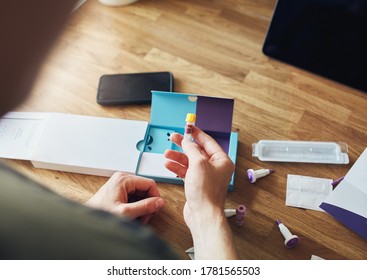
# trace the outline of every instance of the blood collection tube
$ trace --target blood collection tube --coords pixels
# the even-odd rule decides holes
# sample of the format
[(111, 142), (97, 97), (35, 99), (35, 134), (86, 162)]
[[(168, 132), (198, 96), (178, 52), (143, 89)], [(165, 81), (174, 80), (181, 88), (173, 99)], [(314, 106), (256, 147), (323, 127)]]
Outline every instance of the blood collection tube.
[(192, 131), (195, 124), (196, 118), (196, 114), (190, 113), (188, 113), (186, 117), (186, 124), (185, 128), (184, 137), (190, 139), (192, 138)]
[(239, 204), (236, 210), (236, 221), (237, 225), (242, 225), (244, 221), (244, 216), (246, 211), (246, 207), (244, 206), (245, 205)]

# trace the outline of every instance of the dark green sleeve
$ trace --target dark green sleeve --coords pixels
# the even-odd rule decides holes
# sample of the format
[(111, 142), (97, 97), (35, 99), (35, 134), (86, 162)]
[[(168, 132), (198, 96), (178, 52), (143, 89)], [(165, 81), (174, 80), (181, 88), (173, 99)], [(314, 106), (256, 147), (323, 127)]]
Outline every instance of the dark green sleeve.
[(168, 245), (154, 235), (148, 227), (112, 215), (106, 212), (92, 209), (68, 200), (54, 193), (7, 167), (0, 165), (0, 259), (177, 259), (177, 256)]

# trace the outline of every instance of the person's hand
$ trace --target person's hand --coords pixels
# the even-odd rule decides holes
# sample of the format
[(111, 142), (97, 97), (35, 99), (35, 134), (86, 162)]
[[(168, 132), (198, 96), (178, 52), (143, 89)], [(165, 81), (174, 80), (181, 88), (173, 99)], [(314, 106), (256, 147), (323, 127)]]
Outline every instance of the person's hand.
[(224, 207), (225, 196), (234, 170), (234, 164), (216, 141), (198, 128), (194, 127), (192, 134), (194, 142), (184, 137), (180, 134), (175, 133), (171, 135), (171, 140), (177, 145), (182, 147), (184, 153), (167, 149), (165, 153), (166, 158), (170, 160), (165, 163), (167, 168), (185, 180), (185, 191), (188, 209), (185, 209), (185, 214), (189, 214), (195, 212), (203, 211), (203, 207), (208, 210), (214, 210), (211, 208), (217, 208), (222, 211)]
[[(165, 155), (168, 160), (166, 163), (166, 168), (175, 173), (184, 180), (185, 194), (187, 200), (184, 207), (184, 218), (193, 236), (195, 251), (195, 258), (237, 258), (237, 254), (234, 248), (232, 237), (227, 221), (224, 215), (224, 204), (227, 191), (234, 169), (234, 164), (216, 141), (211, 137), (195, 126), (192, 132), (194, 142), (177, 133), (171, 134), (171, 140), (177, 145), (182, 147), (184, 153), (172, 150), (165, 151)], [(208, 238), (209, 234), (211, 237), (209, 242)]]
[(161, 198), (158, 190), (155, 181), (150, 179), (145, 178), (120, 172), (116, 172), (98, 191), (92, 198), (85, 203), (85, 205), (95, 208), (101, 209), (112, 213), (116, 215), (126, 216), (132, 219), (139, 218), (142, 223), (144, 224), (148, 223), (152, 216), (162, 208), (164, 204), (164, 200)]

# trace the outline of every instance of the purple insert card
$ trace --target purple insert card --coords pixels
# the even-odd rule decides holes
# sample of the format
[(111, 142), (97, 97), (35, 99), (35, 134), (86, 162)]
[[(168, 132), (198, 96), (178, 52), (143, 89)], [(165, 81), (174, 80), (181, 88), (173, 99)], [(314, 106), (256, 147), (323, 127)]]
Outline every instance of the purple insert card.
[(321, 208), (333, 216), (342, 223), (346, 226), (360, 235), (364, 238), (367, 239), (367, 218), (337, 206), (326, 203), (322, 203), (319, 208)]
[(228, 153), (229, 147), (229, 143), (232, 126), (232, 122), (234, 103), (234, 99), (216, 98), (211, 97), (199, 96), (197, 103), (196, 114), (197, 116), (196, 125), (207, 133), (211, 135), (219, 143), (226, 153)]

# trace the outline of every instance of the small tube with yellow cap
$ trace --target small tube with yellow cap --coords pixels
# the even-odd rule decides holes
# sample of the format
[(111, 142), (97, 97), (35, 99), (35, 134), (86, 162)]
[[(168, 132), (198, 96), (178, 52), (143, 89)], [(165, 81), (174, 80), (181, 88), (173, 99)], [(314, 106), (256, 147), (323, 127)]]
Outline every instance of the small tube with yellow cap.
[(191, 140), (192, 138), (192, 131), (195, 124), (196, 118), (196, 114), (190, 113), (188, 113), (186, 117), (186, 124), (185, 128), (184, 137)]

